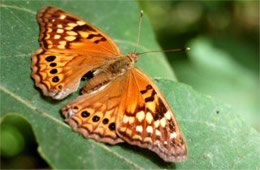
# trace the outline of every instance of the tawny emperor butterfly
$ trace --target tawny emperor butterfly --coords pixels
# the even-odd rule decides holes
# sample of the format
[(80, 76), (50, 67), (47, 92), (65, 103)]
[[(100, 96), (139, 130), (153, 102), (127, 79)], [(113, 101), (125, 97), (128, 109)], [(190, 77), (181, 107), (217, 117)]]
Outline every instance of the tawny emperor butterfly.
[(179, 126), (168, 103), (154, 82), (143, 72), (134, 66), (140, 53), (134, 52), (126, 55), (122, 55), (119, 48), (109, 36), (93, 25), (60, 9), (54, 7), (46, 6), (41, 9), (36, 16), (41, 28), (39, 40), (42, 47), (32, 56), (32, 76), (35, 80), (36, 86), (42, 90), (44, 95), (60, 100), (77, 90), (81, 78), (91, 70), (95, 76), (87, 82), (82, 91), (82, 95), (66, 105), (62, 109), (62, 113), (72, 128), (87, 138), (92, 138), (98, 141), (113, 144), (126, 141), (125, 142), (142, 147), (147, 148), (155, 152), (165, 161), (176, 162), (184, 161), (187, 157), (187, 147)]

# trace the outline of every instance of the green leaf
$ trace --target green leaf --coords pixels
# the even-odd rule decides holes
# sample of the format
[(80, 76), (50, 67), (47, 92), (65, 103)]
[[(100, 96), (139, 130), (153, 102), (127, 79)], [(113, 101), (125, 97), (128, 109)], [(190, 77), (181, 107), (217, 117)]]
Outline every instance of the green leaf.
[[(260, 64), (254, 60), (259, 54), (254, 53), (254, 50), (249, 48), (248, 45), (238, 44), (242, 42), (237, 41), (230, 37), (219, 37), (215, 38), (208, 36), (201, 36), (193, 39), (189, 44), (192, 49), (188, 54), (190, 61), (188, 62), (183, 62), (175, 63), (175, 69), (179, 71), (178, 76), (180, 80), (193, 86), (193, 88), (203, 93), (211, 95), (217, 98), (223, 102), (231, 104), (234, 108), (237, 114), (241, 116), (245, 121), (260, 132), (259, 115), (259, 74), (259, 65), (256, 69), (255, 63)], [(226, 48), (222, 48), (223, 45)], [(215, 44), (222, 44), (218, 45)]]
[[(23, 117), (32, 125), (39, 147), (39, 152), (52, 168), (59, 169), (64, 168), (91, 169), (106, 168), (135, 169), (168, 168), (219, 168), (232, 169), (243, 168), (260, 168), (258, 155), (260, 155), (259, 140), (259, 134), (242, 122), (234, 113), (230, 107), (217, 102), (211, 98), (199, 94), (185, 85), (169, 80), (174, 78), (173, 74), (162, 54), (153, 54), (141, 56), (138, 66), (153, 78), (158, 77), (156, 82), (173, 108), (179, 123), (188, 143), (189, 155), (187, 162), (177, 164), (164, 162), (153, 152), (126, 144), (110, 145), (102, 144), (90, 139), (85, 139), (77, 133), (73, 132), (63, 121), (60, 111), (61, 106), (75, 98), (78, 94), (72, 95), (62, 101), (54, 101), (41, 95), (40, 90), (34, 88), (34, 83), (30, 76), (31, 55), (40, 47), (37, 42), (39, 30), (35, 17), (36, 11), (46, 4), (59, 7), (93, 23), (110, 35), (117, 42), (124, 53), (132, 50), (135, 44), (138, 24), (139, 8), (135, 1), (111, 1), (107, 2), (101, 1), (64, 1), (60, 2), (56, 1), (2, 1), (1, 7), (0, 57), (1, 67), (0, 74), (1, 78), (0, 91), (1, 102), (0, 106), (1, 121), (9, 114), (14, 113)], [(144, 17), (140, 45), (140, 50), (159, 49), (150, 26), (146, 17)]]
[(33, 102), (15, 94), (7, 88), (1, 86), (1, 98), (6, 100), (1, 103), (2, 113), (6, 113), (11, 110), (8, 105), (16, 106), (17, 111), (19, 108), (19, 114), (25, 117), (31, 123), (38, 141), (40, 145), (39, 150), (41, 154), (52, 167), (59, 168), (139, 168), (216, 168), (220, 169), (255, 168), (260, 167), (258, 157), (260, 153), (259, 143), (260, 141), (259, 134), (252, 129), (248, 128), (236, 115), (231, 108), (215, 101), (212, 98), (201, 95), (185, 85), (168, 80), (162, 79), (157, 79), (157, 83), (166, 96), (176, 114), (176, 116), (186, 137), (189, 149), (189, 156), (187, 162), (175, 164), (166, 163), (153, 153), (147, 150), (125, 144), (119, 144), (114, 146), (102, 144), (89, 139), (84, 139), (79, 134), (72, 132), (70, 128), (62, 120), (60, 116), (56, 117), (58, 112), (50, 106), (57, 108), (58, 111), (62, 103), (53, 104), (42, 101), (50, 109), (36, 106)]

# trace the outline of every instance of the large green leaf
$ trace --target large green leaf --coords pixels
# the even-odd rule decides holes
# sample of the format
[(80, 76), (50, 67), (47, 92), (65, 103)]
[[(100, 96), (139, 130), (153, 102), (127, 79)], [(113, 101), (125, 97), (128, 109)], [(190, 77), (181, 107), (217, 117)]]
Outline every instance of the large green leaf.
[[(193, 48), (188, 53), (190, 61), (188, 62), (180, 62), (177, 64), (174, 60), (175, 69), (178, 70), (178, 76), (180, 80), (193, 85), (193, 88), (203, 93), (212, 95), (222, 101), (231, 104), (238, 115), (239, 115), (249, 124), (257, 130), (260, 131), (259, 116), (259, 97), (260, 93), (259, 88), (259, 68), (256, 68), (256, 63), (254, 60), (259, 54), (254, 53), (254, 51), (244, 44), (229, 37), (222, 37), (214, 38), (209, 36), (205, 37), (197, 37), (192, 40), (189, 45)], [(221, 44), (221, 47), (215, 44)], [(221, 48), (223, 45), (226, 48)], [(257, 64), (259, 66), (258, 61)]]
[[(44, 5), (54, 5), (70, 12), (93, 23), (109, 34), (119, 45), (123, 52), (128, 52), (134, 48), (138, 22), (139, 8), (135, 1), (111, 1), (107, 2), (101, 1), (66, 1), (62, 2), (54, 1), (1, 1), (1, 26), (0, 39), (1, 45), (0, 54), (1, 68), (0, 72), (1, 76), (0, 92), (1, 96), (1, 120), (8, 115), (15, 114), (24, 117), (32, 126), (39, 145), (39, 151), (43, 158), (54, 168), (129, 168), (133, 169), (152, 168), (260, 168), (258, 155), (260, 155), (259, 140), (259, 134), (242, 122), (232, 111), (230, 107), (217, 102), (211, 98), (199, 94), (185, 85), (169, 80), (174, 78), (171, 70), (162, 54), (151, 54), (147, 56), (141, 56), (138, 66), (153, 78), (157, 77), (156, 82), (168, 100), (175, 112), (189, 147), (189, 157), (186, 162), (177, 164), (166, 163), (155, 154), (147, 150), (125, 144), (121, 144), (112, 146), (85, 139), (71, 130), (69, 126), (64, 123), (59, 111), (62, 106), (79, 94), (70, 95), (67, 99), (58, 102), (42, 96), (40, 90), (34, 89), (34, 83), (30, 76), (31, 55), (39, 48), (37, 41), (39, 30), (35, 17), (36, 11)], [(154, 34), (145, 16), (142, 30), (140, 50), (160, 49), (155, 41)]]

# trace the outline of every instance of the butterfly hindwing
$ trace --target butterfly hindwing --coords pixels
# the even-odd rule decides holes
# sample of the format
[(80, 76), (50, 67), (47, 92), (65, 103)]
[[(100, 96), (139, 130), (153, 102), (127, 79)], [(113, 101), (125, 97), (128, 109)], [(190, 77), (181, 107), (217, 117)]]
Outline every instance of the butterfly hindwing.
[(121, 99), (121, 95), (125, 82), (123, 78), (119, 77), (114, 80), (110, 82), (103, 87), (94, 91), (82, 95), (66, 105), (62, 109), (62, 113), (65, 117), (67, 122), (71, 125), (73, 129), (77, 131), (87, 138), (92, 138), (100, 142), (104, 142), (112, 144), (124, 141), (120, 138), (119, 138), (116, 132), (116, 120), (119, 106)]
[(124, 140), (131, 144), (137, 145), (143, 147), (148, 148), (155, 152), (166, 161), (172, 161), (177, 162), (185, 160), (187, 156), (187, 150), (185, 142), (176, 120), (167, 102), (160, 91), (157, 87), (147, 75), (138, 69), (134, 67), (129, 73), (128, 80), (127, 91), (123, 92), (122, 97), (122, 102), (119, 109), (117, 121), (117, 132), (120, 137)]
[[(93, 138), (100, 142), (115, 143), (125, 141), (131, 144), (147, 148), (155, 152), (166, 161), (170, 161), (179, 162), (185, 160), (187, 155), (187, 150), (185, 142), (176, 120), (168, 104), (159, 90), (149, 77), (137, 68), (133, 68), (123, 75), (119, 76), (99, 89), (90, 93), (86, 93), (76, 99), (62, 108), (62, 112), (73, 129), (79, 132), (87, 138)], [(112, 131), (102, 123), (104, 119), (108, 119), (116, 127)], [(86, 119), (84, 118), (83, 113), (88, 115)], [(96, 123), (94, 117), (95, 117), (99, 120)], [(105, 130), (108, 134), (103, 134)]]

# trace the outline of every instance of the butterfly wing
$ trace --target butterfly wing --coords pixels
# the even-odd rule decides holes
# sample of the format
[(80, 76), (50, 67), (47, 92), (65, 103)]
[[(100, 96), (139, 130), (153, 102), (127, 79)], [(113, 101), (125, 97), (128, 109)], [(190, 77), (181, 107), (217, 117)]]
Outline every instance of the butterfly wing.
[(71, 125), (73, 129), (77, 131), (87, 138), (93, 138), (101, 142), (111, 143), (112, 144), (125, 141), (131, 144), (147, 148), (155, 152), (166, 161), (177, 162), (185, 160), (187, 155), (187, 149), (184, 139), (177, 122), (168, 104), (160, 91), (150, 78), (137, 68), (132, 68), (123, 75), (122, 75), (109, 82), (109, 83), (93, 92), (84, 94), (62, 108), (62, 112), (65, 117), (67, 122)]
[(187, 155), (187, 149), (185, 141), (178, 124), (169, 105), (158, 88), (147, 75), (137, 68), (134, 68), (129, 71), (127, 89), (122, 93), (122, 97), (120, 106), (118, 111), (116, 124), (117, 126), (117, 134), (125, 141), (131, 144), (150, 149), (158, 154), (162, 158), (166, 161), (174, 162), (178, 162), (186, 160)]
[(117, 143), (122, 142), (122, 139), (117, 135), (116, 130), (116, 119), (119, 106), (121, 99), (122, 92), (125, 87), (126, 81), (126, 76), (122, 76), (117, 78), (105, 85), (99, 89), (90, 93), (86, 93), (80, 96), (73, 101), (69, 103), (62, 108), (62, 114), (65, 116), (66, 120), (74, 130), (80, 133), (87, 138), (92, 138), (100, 142), (103, 142), (113, 144)]
[(75, 53), (85, 55), (87, 54), (100, 56), (105, 55), (109, 55), (106, 57), (113, 57), (121, 54), (120, 50), (116, 44), (114, 43), (112, 39), (99, 29), (93, 25), (88, 22), (81, 19), (73, 15), (58, 8), (47, 6), (38, 11), (37, 18), (41, 28), (39, 40), (43, 49), (51, 49), (54, 51), (59, 50), (64, 50), (68, 53)]
[(45, 95), (50, 96), (56, 99), (61, 99), (73, 92), (77, 90), (81, 77), (87, 72), (105, 64), (106, 62), (115, 58), (121, 55), (121, 53), (118, 47), (110, 37), (96, 27), (89, 23), (60, 9), (53, 7), (47, 6), (44, 7), (38, 12), (37, 19), (40, 25), (40, 36), (39, 40), (42, 47), (32, 56), (32, 76), (35, 80), (37, 87), (40, 87)]

